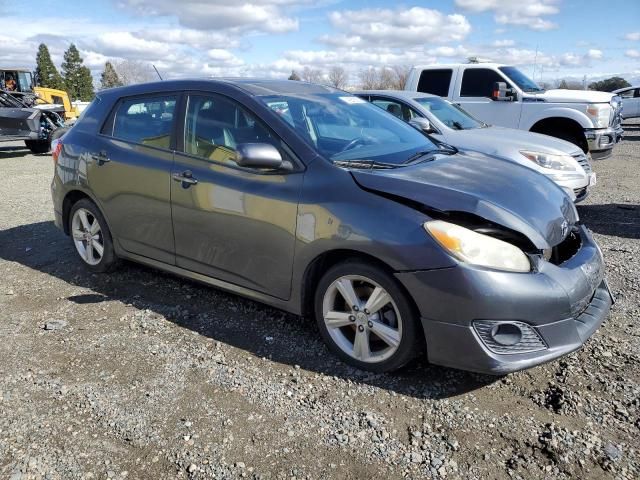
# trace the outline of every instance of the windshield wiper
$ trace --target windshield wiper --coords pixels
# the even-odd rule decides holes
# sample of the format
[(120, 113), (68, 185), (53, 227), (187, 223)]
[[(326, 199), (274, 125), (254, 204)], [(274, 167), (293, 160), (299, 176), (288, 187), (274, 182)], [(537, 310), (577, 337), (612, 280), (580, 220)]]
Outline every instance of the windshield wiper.
[(464, 129), (461, 123), (457, 121), (453, 121), (452, 124), (453, 127), (458, 130), (464, 130)]
[(428, 156), (432, 158), (427, 159), (432, 161), (434, 156), (438, 154), (451, 155), (458, 153), (458, 149), (452, 146), (442, 143), (437, 144), (437, 149), (425, 151), (419, 151), (411, 155), (408, 159), (403, 162), (404, 165), (411, 163)]
[(341, 160), (333, 161), (333, 164), (339, 167), (347, 168), (366, 169), (389, 169), (398, 168), (398, 164), (387, 163), (370, 160), (357, 159), (355, 160)]

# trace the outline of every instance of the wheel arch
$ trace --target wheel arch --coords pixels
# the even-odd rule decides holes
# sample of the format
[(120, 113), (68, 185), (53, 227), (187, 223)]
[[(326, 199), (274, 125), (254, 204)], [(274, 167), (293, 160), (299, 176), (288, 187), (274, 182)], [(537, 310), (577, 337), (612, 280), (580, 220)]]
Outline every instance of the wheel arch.
[[(309, 318), (313, 318), (315, 288), (322, 277), (330, 268), (339, 263), (349, 261), (360, 261), (374, 265), (386, 271), (389, 275), (394, 276), (394, 271), (392, 267), (378, 258), (362, 251), (347, 249), (334, 249), (322, 253), (317, 256), (307, 265), (301, 282), (302, 286), (300, 298), (300, 310), (303, 316)], [(402, 283), (398, 281), (397, 285), (404, 292), (411, 303), (413, 308), (417, 308), (413, 299)]]
[(79, 189), (72, 189), (65, 194), (62, 204), (62, 219), (64, 232), (66, 235), (70, 235), (69, 228), (69, 218), (71, 210), (76, 203), (82, 199), (87, 199), (93, 203), (100, 212), (104, 218), (110, 231), (111, 231), (108, 220), (103, 210), (95, 199), (87, 192)]
[(536, 133), (545, 134), (558, 138), (567, 138), (557, 134), (560, 132), (567, 132), (577, 140), (580, 142), (580, 146), (583, 150), (588, 149), (584, 128), (578, 121), (572, 118), (555, 116), (557, 117), (547, 117), (539, 120), (530, 127), (529, 131)]

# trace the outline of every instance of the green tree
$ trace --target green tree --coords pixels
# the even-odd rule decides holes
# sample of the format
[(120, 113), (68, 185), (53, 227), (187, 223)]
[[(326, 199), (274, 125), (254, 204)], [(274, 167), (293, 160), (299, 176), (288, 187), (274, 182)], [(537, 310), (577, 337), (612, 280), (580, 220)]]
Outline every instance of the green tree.
[(589, 89), (594, 90), (607, 92), (611, 92), (617, 89), (631, 86), (631, 84), (624, 79), (616, 76), (599, 81), (589, 84)]
[(39, 45), (36, 57), (36, 81), (39, 86), (64, 90), (65, 87), (63, 79), (52, 61), (48, 48), (44, 43)]
[(73, 100), (89, 101), (93, 99), (94, 95), (93, 79), (90, 71), (87, 67), (83, 65), (83, 61), (78, 50), (72, 43), (64, 54), (64, 60), (62, 67), (66, 89)]
[(117, 73), (114, 67), (111, 62), (106, 61), (104, 70), (101, 75), (101, 88), (105, 89), (110, 88), (121, 86), (124, 84), (119, 78)]

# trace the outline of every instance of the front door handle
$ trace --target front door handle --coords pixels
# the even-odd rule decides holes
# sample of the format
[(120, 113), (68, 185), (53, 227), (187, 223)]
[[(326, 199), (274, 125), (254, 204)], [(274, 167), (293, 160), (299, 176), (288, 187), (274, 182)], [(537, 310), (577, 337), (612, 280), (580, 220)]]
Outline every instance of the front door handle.
[(97, 163), (100, 166), (110, 161), (110, 159), (108, 156), (107, 151), (103, 150), (98, 153), (94, 153), (90, 155)]
[(172, 177), (174, 181), (181, 182), (183, 187), (187, 188), (191, 185), (198, 184), (198, 179), (194, 178), (190, 170), (187, 170), (180, 173), (172, 173)]

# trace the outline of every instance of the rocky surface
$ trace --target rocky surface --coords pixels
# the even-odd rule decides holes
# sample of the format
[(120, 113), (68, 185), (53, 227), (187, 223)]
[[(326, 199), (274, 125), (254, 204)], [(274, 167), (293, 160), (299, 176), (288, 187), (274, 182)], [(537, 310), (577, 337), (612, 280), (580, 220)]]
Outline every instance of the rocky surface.
[(0, 144), (0, 177), (3, 185), (0, 213), (0, 478), (18, 479), (231, 478), (281, 479), (358, 478), (535, 478), (640, 479), (640, 124), (627, 125), (627, 138), (617, 149), (615, 157), (594, 163), (599, 183), (579, 211), (584, 222), (593, 230), (607, 260), (609, 282), (618, 301), (605, 325), (579, 351), (546, 365), (498, 379), (432, 366), (421, 358), (394, 375), (376, 375), (351, 369), (337, 361), (322, 344), (313, 323), (229, 294), (129, 263), (110, 276), (88, 274), (77, 258), (69, 240), (53, 227), (49, 185), (52, 169), (50, 156), (34, 156), (16, 144)]

